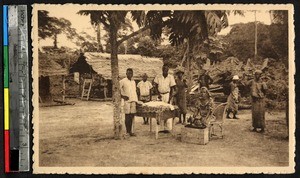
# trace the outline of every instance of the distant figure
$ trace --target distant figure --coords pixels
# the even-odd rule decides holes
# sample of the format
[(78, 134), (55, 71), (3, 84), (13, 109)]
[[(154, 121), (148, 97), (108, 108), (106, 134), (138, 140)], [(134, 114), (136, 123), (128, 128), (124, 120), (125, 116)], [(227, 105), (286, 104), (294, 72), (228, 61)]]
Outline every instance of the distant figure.
[(234, 75), (236, 76), (233, 76), (232, 81), (229, 85), (230, 87), (230, 93), (227, 99), (227, 111), (226, 109), (227, 114), (226, 118), (230, 119), (230, 116), (229, 116), (232, 111), (233, 115), (233, 119), (238, 119), (237, 115), (236, 117), (238, 110), (238, 106), (239, 92), (238, 83), (237, 83), (239, 79), (238, 75)]
[(212, 112), (214, 105), (213, 99), (212, 99), (210, 94), (207, 88), (206, 87), (202, 87), (200, 90), (200, 94), (199, 99), (196, 103), (196, 106), (197, 110), (195, 114), (194, 112), (193, 118), (189, 118), (189, 120), (190, 124), (186, 127), (192, 127), (205, 128), (210, 125), (210, 121), (214, 119)]
[[(144, 73), (142, 77), (142, 81), (140, 81), (137, 85), (137, 90), (139, 98), (139, 100), (145, 103), (146, 102), (148, 102), (152, 100), (152, 90), (153, 86), (152, 86), (151, 82), (147, 81), (148, 77), (146, 73)], [(145, 117), (143, 118), (144, 122), (143, 124), (149, 124), (149, 118), (145, 118)]]
[[(180, 112), (178, 118), (179, 116), (179, 122), (177, 124), (183, 123), (184, 125), (186, 121), (187, 106), (186, 95), (186, 88), (188, 87), (186, 83), (186, 80), (184, 79), (183, 78), (184, 71), (179, 69), (178, 69), (177, 73), (176, 71), (177, 79), (175, 80), (176, 84), (176, 103), (179, 108)], [(182, 115), (182, 120), (181, 118)]]
[(108, 89), (107, 88), (108, 84), (104, 77), (101, 76), (100, 79), (100, 91), (103, 91), (104, 97), (105, 100), (107, 97)]
[(207, 87), (205, 88), (209, 89), (209, 85), (213, 83), (213, 79), (211, 78), (206, 70), (203, 70), (203, 71), (200, 75), (198, 79), (199, 87), (199, 89), (203, 87)]
[[(162, 70), (162, 74), (156, 76), (154, 80), (155, 86), (155, 87), (158, 91), (157, 90), (158, 95), (158, 99), (161, 100), (166, 103), (170, 103), (172, 98), (175, 86), (176, 85), (175, 80), (173, 75), (169, 74), (168, 75), (169, 69), (170, 68), (166, 65), (163, 65)], [(164, 124), (164, 131), (159, 131), (165, 133), (169, 133), (172, 128), (172, 119), (168, 119)]]
[[(254, 131), (262, 133), (265, 131), (265, 94), (266, 96), (267, 87), (266, 83), (262, 81), (261, 77), (262, 71), (260, 70), (256, 70), (255, 73), (254, 79), (246, 83), (246, 85), (250, 86), (251, 90), (252, 106), (252, 122), (253, 130), (251, 131)], [(256, 130), (258, 129), (262, 129), (260, 131)]]
[(123, 108), (125, 115), (125, 121), (126, 131), (128, 135), (132, 136), (136, 136), (137, 135), (132, 132), (132, 125), (133, 121), (136, 111), (136, 103), (138, 100), (137, 94), (136, 91), (136, 84), (134, 80), (132, 79), (133, 75), (133, 70), (130, 68), (128, 68), (126, 72), (126, 75), (127, 77), (121, 80), (120, 81), (121, 99), (122, 97)]

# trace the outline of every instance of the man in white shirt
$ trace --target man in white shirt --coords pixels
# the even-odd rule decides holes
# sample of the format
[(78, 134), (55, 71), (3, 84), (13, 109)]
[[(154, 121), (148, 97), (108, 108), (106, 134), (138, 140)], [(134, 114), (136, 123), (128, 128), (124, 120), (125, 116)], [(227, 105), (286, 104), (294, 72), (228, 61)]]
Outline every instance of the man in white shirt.
[(132, 79), (133, 75), (133, 70), (130, 68), (128, 68), (126, 72), (126, 75), (127, 77), (119, 81), (120, 85), (120, 86), (122, 102), (124, 105), (125, 120), (126, 132), (131, 136), (136, 136), (132, 131), (132, 124), (136, 110), (136, 103), (138, 100), (137, 94), (136, 91), (136, 84), (134, 80)]
[[(169, 74), (168, 75), (169, 69), (170, 68), (166, 65), (163, 65), (162, 70), (162, 74), (156, 76), (154, 80), (156, 86), (155, 88), (159, 91), (157, 91), (159, 95), (159, 99), (163, 101), (163, 102), (170, 103), (170, 102), (172, 98), (172, 94), (176, 85), (175, 80), (173, 75)], [(164, 123), (164, 128), (165, 130), (161, 132), (168, 133), (172, 128), (172, 119), (168, 119), (166, 123)]]
[[(137, 91), (139, 96), (139, 100), (145, 103), (146, 102), (152, 101), (151, 100), (152, 95), (151, 90), (153, 87), (151, 83), (152, 82), (147, 81), (148, 77), (146, 73), (144, 73), (142, 77), (143, 77), (143, 80), (138, 83), (137, 86)], [(144, 120), (144, 124), (149, 124), (149, 118), (143, 118)]]

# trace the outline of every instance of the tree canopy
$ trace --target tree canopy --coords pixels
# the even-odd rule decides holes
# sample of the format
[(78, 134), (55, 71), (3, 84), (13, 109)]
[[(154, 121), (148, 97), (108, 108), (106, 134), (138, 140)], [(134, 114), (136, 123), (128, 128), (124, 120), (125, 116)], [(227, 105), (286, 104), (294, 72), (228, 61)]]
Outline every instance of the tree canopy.
[[(288, 51), (288, 31), (284, 29), (286, 29), (285, 25), (279, 24), (275, 24), (267, 25), (260, 23), (258, 25), (258, 56), (261, 58), (266, 58), (283, 59), (287, 57)], [(231, 30), (229, 34), (224, 38), (228, 43), (227, 50), (229, 54), (238, 58), (245, 61), (249, 58), (254, 58), (254, 35), (255, 26), (254, 22), (244, 24), (237, 24), (233, 25)]]
[(54, 41), (54, 47), (57, 48), (57, 35), (63, 33), (65, 34), (67, 38), (74, 42), (80, 41), (84, 41), (84, 38), (77, 33), (75, 28), (72, 28), (71, 23), (70, 21), (64, 18), (58, 18), (49, 16), (49, 12), (44, 10), (39, 10), (38, 13), (38, 35), (40, 39), (52, 38)]

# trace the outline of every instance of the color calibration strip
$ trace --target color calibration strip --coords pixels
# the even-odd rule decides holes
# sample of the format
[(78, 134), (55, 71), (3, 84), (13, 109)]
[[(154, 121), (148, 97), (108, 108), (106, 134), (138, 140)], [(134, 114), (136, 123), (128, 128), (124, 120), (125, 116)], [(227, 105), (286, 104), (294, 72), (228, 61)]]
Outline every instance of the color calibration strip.
[(3, 51), (4, 57), (3, 55), (4, 73), (4, 153), (5, 169), (5, 173), (10, 172), (10, 145), (9, 126), (9, 66), (8, 47), (8, 6), (4, 4), (3, 9)]

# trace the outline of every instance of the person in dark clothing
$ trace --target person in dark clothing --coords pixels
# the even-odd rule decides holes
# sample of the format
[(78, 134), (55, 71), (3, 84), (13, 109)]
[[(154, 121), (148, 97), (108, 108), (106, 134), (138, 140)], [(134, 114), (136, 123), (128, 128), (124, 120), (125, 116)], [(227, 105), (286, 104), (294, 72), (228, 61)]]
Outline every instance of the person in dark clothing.
[[(179, 118), (179, 122), (177, 124), (181, 123), (184, 124), (185, 124), (186, 120), (187, 107), (186, 94), (186, 90), (188, 86), (187, 87), (186, 81), (183, 77), (184, 71), (181, 69), (177, 69), (176, 74), (177, 75), (177, 79), (175, 80), (176, 84), (176, 104), (179, 108), (180, 109)], [(182, 116), (184, 118), (181, 118), (181, 114)]]
[[(267, 86), (265, 82), (261, 79), (262, 71), (260, 70), (256, 70), (254, 75), (254, 79), (251, 80), (243, 84), (250, 87), (251, 89), (252, 107), (252, 123), (253, 129), (252, 131), (263, 133), (265, 130), (266, 125), (265, 124), (265, 99), (267, 88)], [(258, 129), (262, 129), (260, 131), (256, 130)]]
[(209, 85), (213, 83), (213, 79), (211, 78), (206, 70), (205, 69), (199, 77), (198, 80), (199, 85), (199, 89), (203, 87), (207, 87), (205, 88), (209, 89)]

